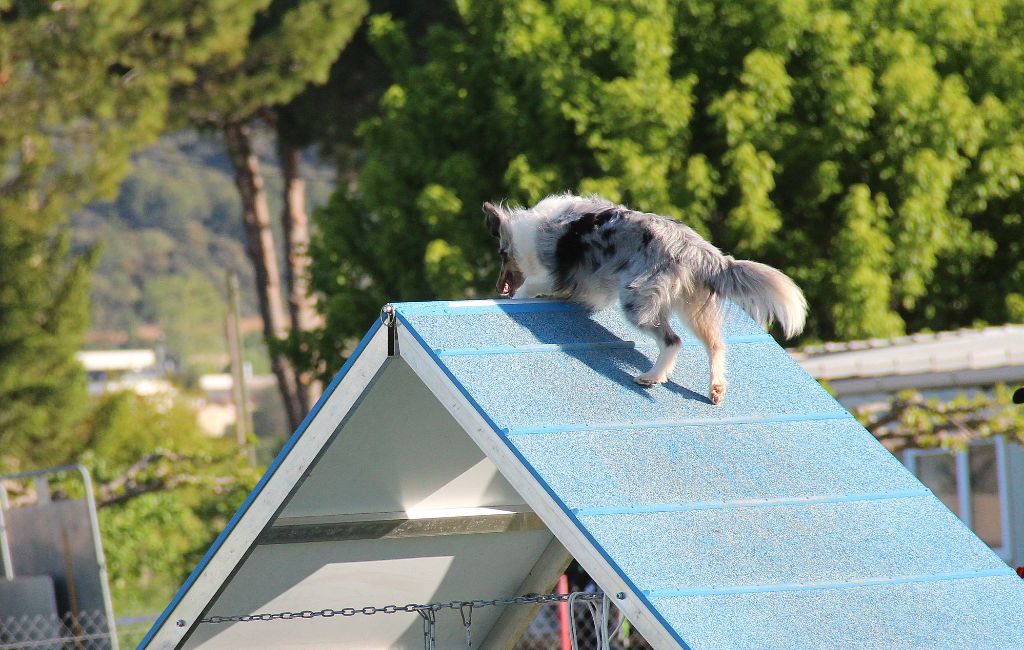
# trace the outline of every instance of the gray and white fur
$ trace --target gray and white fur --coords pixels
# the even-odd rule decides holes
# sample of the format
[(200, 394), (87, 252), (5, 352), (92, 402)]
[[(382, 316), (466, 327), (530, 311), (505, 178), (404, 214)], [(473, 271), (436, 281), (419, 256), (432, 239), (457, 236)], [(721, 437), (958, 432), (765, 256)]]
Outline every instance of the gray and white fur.
[(802, 332), (808, 306), (800, 289), (787, 275), (765, 264), (728, 257), (684, 224), (667, 217), (635, 211), (600, 198), (564, 194), (547, 197), (531, 208), (511, 208), (485, 203), (486, 223), (492, 234), (499, 239), (503, 265), (497, 286), (499, 294), (519, 299), (545, 295), (559, 296), (599, 310), (618, 302), (630, 322), (655, 339), (661, 351), (651, 370), (634, 378), (639, 385), (650, 386), (667, 381), (682, 343), (668, 322), (673, 311), (686, 321), (707, 349), (710, 363), (710, 400), (718, 405), (726, 392), (724, 346), (721, 335), (723, 316), (722, 297), (732, 300), (763, 325), (778, 320), (787, 339)]

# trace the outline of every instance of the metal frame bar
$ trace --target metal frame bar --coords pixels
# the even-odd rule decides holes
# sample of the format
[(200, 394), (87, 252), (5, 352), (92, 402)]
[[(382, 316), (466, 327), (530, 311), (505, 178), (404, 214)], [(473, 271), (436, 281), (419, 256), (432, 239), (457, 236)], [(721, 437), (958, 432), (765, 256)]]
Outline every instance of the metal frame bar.
[(959, 517), (967, 526), (973, 530), (973, 510), (971, 500), (970, 467), (968, 455), (968, 451), (959, 451), (955, 457), (955, 467), (957, 483), (957, 493), (960, 510)]
[(502, 533), (520, 531), (547, 530), (542, 521), (534, 513), (526, 511), (496, 511), (486, 514), (463, 514), (454, 509), (449, 515), (413, 518), (404, 513), (384, 513), (380, 516), (364, 517), (309, 517), (279, 518), (259, 536), (256, 543), (261, 545), (356, 540)]
[[(971, 447), (989, 444), (993, 444), (995, 449), (997, 482), (999, 493), (1000, 521), (1003, 544), (998, 547), (990, 547), (1003, 561), (1010, 561), (1013, 552), (1012, 535), (1012, 528), (1010, 524), (1009, 485), (1005, 439), (1001, 436), (996, 436), (988, 440), (979, 440), (968, 443), (967, 451), (955, 452), (954, 463), (959, 512), (955, 513), (973, 532), (973, 514), (971, 502), (969, 451)], [(911, 448), (903, 451), (903, 463), (914, 476), (918, 478), (918, 458), (951, 454), (947, 449), (923, 449)]]
[(6, 525), (6, 521), (4, 513), (9, 507), (7, 491), (1, 480), (0, 483), (0, 568), (2, 568), (4, 577), (9, 579), (14, 577), (14, 572)]
[(1000, 522), (1002, 529), (1002, 546), (994, 550), (1000, 558), (1008, 562), (1012, 559), (1013, 551), (1013, 530), (1010, 520), (1010, 489), (1006, 442), (1004, 436), (996, 436), (994, 439), (996, 446), (997, 483), (999, 492), (1000, 514)]
[[(82, 479), (96, 558), (100, 573), (101, 590), (112, 650), (118, 650), (119, 646), (111, 596), (109, 591), (108, 576), (100, 531), (91, 474), (83, 464), (72, 464), (37, 470), (26, 471), (0, 475), (0, 481), (30, 478), (47, 483), (50, 476), (68, 473), (77, 473)], [(7, 546), (6, 530), (3, 526), (2, 511), (0, 514), (0, 545)], [(8, 509), (6, 489), (0, 487), (0, 510)], [(6, 548), (6, 561), (10, 561), (10, 549)], [(13, 576), (13, 562), (11, 565), (11, 576)]]

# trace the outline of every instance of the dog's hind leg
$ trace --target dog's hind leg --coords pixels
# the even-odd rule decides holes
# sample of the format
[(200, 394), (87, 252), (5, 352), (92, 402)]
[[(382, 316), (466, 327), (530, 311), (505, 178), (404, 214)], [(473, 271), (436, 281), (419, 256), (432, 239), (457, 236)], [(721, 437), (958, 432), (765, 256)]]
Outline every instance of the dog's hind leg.
[(691, 302), (681, 302), (676, 305), (688, 322), (696, 335), (703, 343), (708, 353), (710, 370), (709, 397), (713, 404), (719, 404), (723, 401), (726, 390), (724, 344), (721, 334), (723, 318), (719, 301), (714, 294), (710, 294), (704, 299), (698, 299)]
[(640, 295), (628, 288), (623, 290), (620, 297), (623, 310), (628, 320), (634, 325), (655, 339), (659, 349), (659, 354), (651, 370), (635, 377), (633, 381), (643, 386), (651, 386), (665, 382), (674, 368), (681, 345), (681, 339), (672, 329), (669, 323), (670, 310), (666, 309), (659, 309), (657, 305), (652, 303), (653, 298)]

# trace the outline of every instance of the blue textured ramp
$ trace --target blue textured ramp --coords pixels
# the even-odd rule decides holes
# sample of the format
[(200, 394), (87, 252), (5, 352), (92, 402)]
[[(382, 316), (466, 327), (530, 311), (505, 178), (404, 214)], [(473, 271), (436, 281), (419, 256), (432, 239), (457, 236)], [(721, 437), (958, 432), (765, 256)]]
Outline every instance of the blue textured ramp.
[(401, 322), (446, 370), (563, 511), (684, 648), (1024, 648), (1024, 583), (779, 347), (738, 308), (729, 309), (726, 330), (729, 389), (723, 405), (713, 406), (707, 398), (708, 370), (705, 351), (683, 327), (684, 347), (671, 383), (648, 390), (634, 385), (631, 377), (648, 369), (658, 350), (614, 311), (591, 314), (560, 302), (477, 302), (396, 304)]
[(690, 647), (717, 650), (795, 648), (876, 650), (939, 649), (1006, 650), (1022, 648), (1021, 579), (1014, 575), (857, 587), (694, 597), (652, 598), (653, 605), (671, 621), (677, 621)]
[[(926, 490), (882, 445), (863, 445), (863, 428), (852, 418), (842, 420), (750, 423), (725, 425), (713, 424), (653, 428), (577, 431), (564, 434), (527, 434), (510, 436), (511, 441), (570, 509), (613, 507), (626, 503), (640, 505), (716, 503), (721, 501), (805, 499), (852, 495), (889, 494)], [(565, 439), (571, 439), (575, 453), (593, 463), (583, 465), (565, 456)], [(600, 473), (601, 482), (591, 480)]]

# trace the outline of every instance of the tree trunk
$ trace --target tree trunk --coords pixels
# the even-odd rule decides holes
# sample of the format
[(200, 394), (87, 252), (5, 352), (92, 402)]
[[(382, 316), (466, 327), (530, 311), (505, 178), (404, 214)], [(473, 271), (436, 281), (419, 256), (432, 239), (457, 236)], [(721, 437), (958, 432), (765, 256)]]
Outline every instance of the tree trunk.
[[(305, 182), (301, 174), (299, 149), (289, 144), (279, 134), (277, 139), (279, 160), (283, 178), (283, 213), (282, 218), (285, 241), (286, 266), (285, 273), (288, 305), (294, 330), (298, 334), (311, 331), (322, 324), (316, 309), (316, 302), (309, 290), (307, 273), (309, 265), (308, 249), (310, 240), (309, 220), (305, 208)], [(322, 384), (310, 373), (301, 373), (297, 378), (300, 396), (306, 409), (310, 409), (322, 393)], [(301, 342), (300, 351), (307, 353), (306, 344)]]
[(224, 128), (226, 148), (234, 168), (236, 185), (240, 194), (247, 253), (253, 265), (260, 310), (264, 325), (264, 335), (268, 345), (272, 366), (292, 429), (297, 428), (306, 412), (299, 394), (298, 382), (292, 365), (276, 343), (287, 337), (289, 327), (288, 316), (281, 297), (280, 284), (280, 272), (270, 222), (270, 215), (259, 161), (252, 148), (251, 129), (246, 123), (231, 123)]

